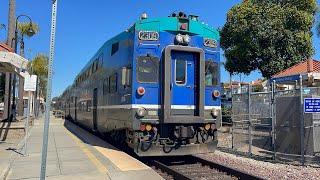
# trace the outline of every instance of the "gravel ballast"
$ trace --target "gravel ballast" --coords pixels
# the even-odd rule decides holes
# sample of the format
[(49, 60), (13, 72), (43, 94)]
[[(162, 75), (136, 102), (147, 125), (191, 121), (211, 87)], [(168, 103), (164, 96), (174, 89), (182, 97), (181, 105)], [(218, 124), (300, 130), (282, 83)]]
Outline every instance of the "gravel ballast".
[(311, 179), (320, 179), (320, 168), (311, 167), (305, 166), (306, 167), (291, 165), (283, 164), (260, 161), (244, 157), (234, 155), (234, 154), (225, 153), (217, 150), (213, 153), (197, 155), (199, 157), (225, 165), (253, 174), (260, 177), (264, 179), (272, 179), (276, 180), (281, 179), (304, 179), (302, 180)]

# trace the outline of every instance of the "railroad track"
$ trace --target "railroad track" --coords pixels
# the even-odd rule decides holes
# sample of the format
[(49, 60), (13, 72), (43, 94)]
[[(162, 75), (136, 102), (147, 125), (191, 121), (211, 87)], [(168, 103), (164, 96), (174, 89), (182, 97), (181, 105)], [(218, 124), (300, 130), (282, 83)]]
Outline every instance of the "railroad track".
[(231, 179), (229, 180), (238, 179), (263, 179), (254, 175), (241, 171), (235, 169), (224, 165), (218, 164), (214, 162), (208, 161), (204, 159), (193, 156), (186, 156), (182, 157), (173, 157), (157, 159), (149, 160), (148, 164), (158, 172), (164, 179), (169, 180), (173, 179), (176, 180), (192, 180), (197, 179), (206, 180)]
[[(162, 177), (167, 180), (192, 180), (196, 179), (207, 180), (221, 180), (228, 179), (232, 180), (237, 179), (243, 179), (247, 180), (256, 179), (263, 179), (254, 175), (223, 165), (213, 162), (194, 156), (171, 157), (149, 158), (143, 158), (136, 156), (133, 152), (125, 151), (130, 155), (137, 159), (138, 159), (147, 164), (155, 170)], [(109, 143), (120, 149), (123, 149), (118, 145), (106, 140), (105, 137), (100, 134), (95, 133), (91, 131), (83, 126), (79, 125), (80, 127), (105, 140)], [(70, 121), (69, 122), (74, 124), (74, 122)]]

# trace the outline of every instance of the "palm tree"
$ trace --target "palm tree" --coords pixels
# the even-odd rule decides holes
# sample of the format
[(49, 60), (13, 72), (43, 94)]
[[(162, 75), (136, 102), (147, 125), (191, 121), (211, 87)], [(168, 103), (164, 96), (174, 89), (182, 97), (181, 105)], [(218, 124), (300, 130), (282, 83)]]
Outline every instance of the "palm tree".
[(8, 29), (7, 34), (8, 32), (7, 41), (7, 45), (11, 47), (13, 47), (14, 41), (13, 42), (14, 38), (15, 25), (15, 21), (16, 15), (15, 17), (16, 5), (16, 0), (9, 0), (9, 4), (8, 21)]
[[(18, 31), (21, 37), (20, 46), (20, 54), (23, 58), (24, 56), (24, 38), (25, 36), (29, 38), (33, 36), (39, 32), (39, 26), (37, 24), (33, 23), (31, 24), (27, 22), (22, 22), (20, 23), (19, 21), (18, 26)], [(30, 30), (31, 28), (31, 32)]]
[(48, 64), (49, 58), (47, 55), (43, 54), (39, 54), (31, 61), (30, 61), (27, 68), (28, 68), (28, 72), (30, 72), (38, 76), (39, 84), (40, 95), (43, 97), (46, 97), (46, 89), (48, 70)]

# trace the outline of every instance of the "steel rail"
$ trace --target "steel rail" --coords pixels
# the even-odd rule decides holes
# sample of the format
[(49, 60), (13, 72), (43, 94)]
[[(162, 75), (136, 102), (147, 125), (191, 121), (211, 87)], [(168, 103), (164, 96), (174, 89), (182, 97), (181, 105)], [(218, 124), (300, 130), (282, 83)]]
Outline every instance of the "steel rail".
[(166, 165), (158, 161), (154, 160), (153, 162), (152, 160), (152, 164), (158, 168), (162, 170), (172, 176), (173, 176), (174, 179), (179, 180), (191, 180), (190, 178), (173, 169)]
[[(252, 180), (260, 180), (264, 178), (259, 177), (244, 171), (236, 169), (232, 167), (225, 165), (220, 164), (216, 162), (211, 161), (195, 156), (185, 156), (184, 162), (188, 163), (186, 162), (197, 162), (203, 165), (204, 166), (208, 166), (213, 169), (217, 170), (230, 176), (235, 177), (239, 179)], [(150, 167), (153, 166), (157, 169), (161, 170), (171, 176), (176, 180), (192, 180), (192, 177), (189, 177), (181, 173), (184, 173), (178, 171), (180, 170), (176, 170), (170, 166), (167, 165), (161, 161), (150, 158), (145, 159), (145, 158), (138, 157), (133, 154), (129, 152), (126, 152), (130, 154), (129, 155), (133, 156)], [(94, 135), (99, 137), (102, 138), (107, 141), (103, 136), (96, 134), (95, 134), (87, 128), (71, 121), (67, 121), (78, 126), (90, 132)], [(108, 141), (109, 144), (116, 145), (111, 142)]]
[(240, 179), (246, 179), (260, 180), (264, 178), (262, 178), (244, 171), (233, 168), (229, 166), (220, 164), (215, 162), (203, 159), (199, 157), (193, 156), (190, 157), (194, 159), (194, 161), (199, 162), (204, 165), (206, 165), (219, 170), (225, 172), (230, 175), (234, 176)]
[[(258, 180), (262, 179), (264, 179), (257, 176), (231, 167), (207, 160), (194, 156), (188, 156), (186, 160), (191, 162), (196, 162), (201, 164), (204, 166), (208, 166), (211, 168), (223, 173), (226, 173), (226, 175), (240, 179)], [(154, 167), (158, 169), (159, 169), (172, 176), (174, 179), (179, 180), (190, 180), (194, 178), (190, 177), (189, 177), (181, 173), (186, 173), (184, 172), (179, 172), (179, 170), (176, 170), (170, 166), (168, 166), (161, 162), (157, 160), (152, 160), (150, 165), (156, 166)], [(210, 174), (210, 172), (207, 173)], [(214, 176), (214, 174), (211, 175)]]

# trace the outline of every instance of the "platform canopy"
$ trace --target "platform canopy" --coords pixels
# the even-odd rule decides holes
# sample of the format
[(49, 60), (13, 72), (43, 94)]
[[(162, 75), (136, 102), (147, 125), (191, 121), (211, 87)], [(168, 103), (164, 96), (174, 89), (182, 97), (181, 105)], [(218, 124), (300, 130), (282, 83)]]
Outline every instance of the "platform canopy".
[(27, 68), (28, 60), (15, 53), (12, 52), (0, 51), (0, 72), (15, 72), (19, 74), (19, 70), (22, 70)]

